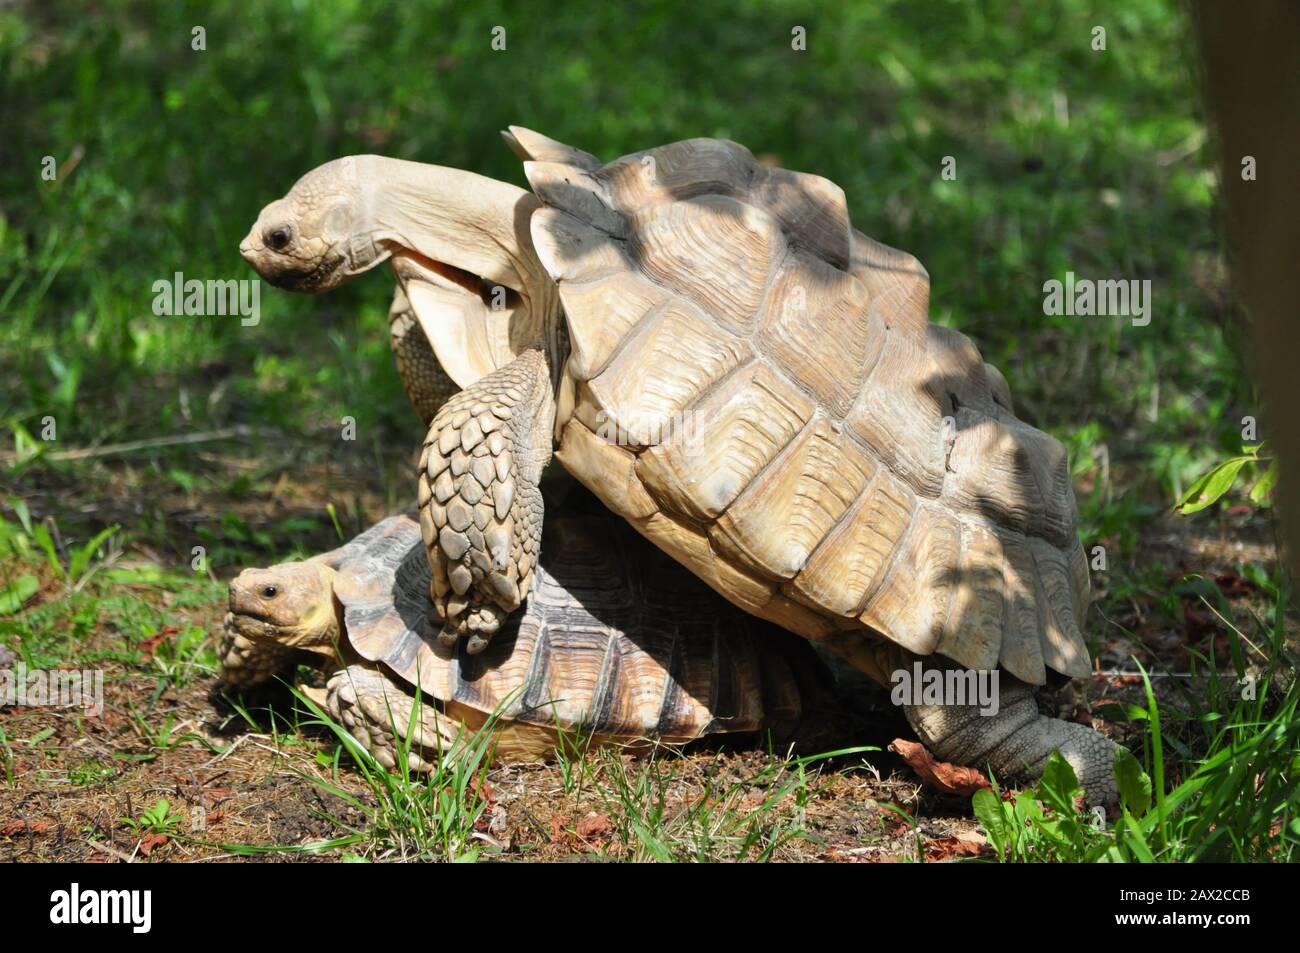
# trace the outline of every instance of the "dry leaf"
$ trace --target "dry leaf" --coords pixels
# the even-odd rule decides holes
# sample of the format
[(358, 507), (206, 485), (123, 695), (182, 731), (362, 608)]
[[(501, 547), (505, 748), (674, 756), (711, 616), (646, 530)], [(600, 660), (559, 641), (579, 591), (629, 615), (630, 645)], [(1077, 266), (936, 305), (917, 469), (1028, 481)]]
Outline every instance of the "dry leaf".
[(927, 786), (947, 794), (969, 796), (977, 790), (991, 787), (988, 781), (977, 769), (937, 761), (921, 743), (896, 738), (888, 747), (889, 751), (899, 754), (917, 774)]
[(961, 834), (954, 836), (934, 839), (929, 841), (925, 844), (925, 854), (928, 861), (943, 861), (962, 856), (980, 856), (987, 841), (982, 837), (975, 834)]
[(154, 849), (166, 845), (169, 841), (168, 836), (161, 834), (151, 833), (145, 835), (140, 839), (139, 848), (141, 854), (147, 857), (151, 854)]
[(551, 816), (550, 821), (551, 835), (552, 841), (558, 841), (565, 837), (564, 827), (568, 822), (568, 817), (556, 814)]
[(25, 822), (21, 821), (12, 821), (0, 827), (0, 836), (10, 837), (24, 835), (28, 833), (37, 834), (48, 833), (53, 825), (46, 821)]
[(578, 836), (584, 839), (588, 839), (605, 836), (611, 832), (613, 828), (612, 822), (606, 816), (592, 812), (587, 815), (579, 821), (576, 830)]

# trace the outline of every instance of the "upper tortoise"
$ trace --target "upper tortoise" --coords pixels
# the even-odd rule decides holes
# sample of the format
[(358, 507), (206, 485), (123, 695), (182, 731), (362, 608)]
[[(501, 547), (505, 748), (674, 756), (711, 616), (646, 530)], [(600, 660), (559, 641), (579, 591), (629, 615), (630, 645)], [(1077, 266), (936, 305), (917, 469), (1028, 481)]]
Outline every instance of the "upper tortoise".
[[(463, 171), (374, 156), (346, 157), (317, 168), (264, 210), (240, 250), (265, 278), (283, 287), (318, 293), (388, 259), (436, 360), (462, 389), (436, 412), (424, 444), (419, 489), (421, 522), (433, 572), (432, 599), (448, 641), (465, 636), (478, 652), (527, 592), (541, 535), (540, 474), (552, 454), (615, 512), (738, 606), (827, 646), (883, 682), (917, 658), (976, 669), (1001, 668), (1015, 684), (1044, 685), (1050, 671), (1076, 677), (1090, 670), (1080, 626), (1090, 596), (1066, 454), (1060, 442), (1016, 419), (1006, 382), (963, 334), (927, 322), (929, 278), (915, 257), (877, 243), (851, 227), (843, 190), (821, 177), (764, 166), (735, 142), (693, 138), (609, 162), (514, 126), (505, 138), (521, 159), (534, 193)], [(1058, 746), (1096, 797), (1111, 794), (1113, 746), (1088, 728), (1028, 716), (1014, 686), (996, 717), (978, 718), (969, 706), (918, 706), (907, 711), (913, 726), (940, 757), (1033, 769)], [(398, 363), (417, 407), (412, 371)]]

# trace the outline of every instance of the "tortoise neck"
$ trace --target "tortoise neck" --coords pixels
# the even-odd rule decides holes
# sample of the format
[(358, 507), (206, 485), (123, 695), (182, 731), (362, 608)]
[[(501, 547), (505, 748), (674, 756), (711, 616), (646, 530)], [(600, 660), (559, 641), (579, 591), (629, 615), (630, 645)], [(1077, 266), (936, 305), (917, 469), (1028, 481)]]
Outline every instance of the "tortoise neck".
[(299, 648), (332, 659), (343, 639), (343, 621), (342, 608), (333, 592), (336, 571), (322, 562), (315, 566), (319, 576), (319, 587), (317, 591), (322, 597), (314, 599), (311, 609), (302, 619), (289, 642)]
[(512, 321), (511, 344), (516, 353), (530, 347), (554, 348), (560, 312), (556, 287), (536, 256), (530, 233), (530, 219), (541, 203), (532, 194), (516, 186), (462, 170), (377, 156), (358, 156), (363, 208), (367, 210), (372, 241), (437, 268), (445, 267), (482, 282), (485, 288), (500, 284), (518, 294), (526, 305)]

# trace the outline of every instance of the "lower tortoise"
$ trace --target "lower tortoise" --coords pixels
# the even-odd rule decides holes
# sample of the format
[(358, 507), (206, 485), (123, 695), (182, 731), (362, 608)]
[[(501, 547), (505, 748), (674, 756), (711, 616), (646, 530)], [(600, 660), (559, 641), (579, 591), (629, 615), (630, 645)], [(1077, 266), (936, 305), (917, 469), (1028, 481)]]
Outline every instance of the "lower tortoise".
[[(464, 642), (450, 647), (439, 640), (428, 614), (429, 571), (418, 524), (408, 514), (388, 518), (339, 549), (308, 560), (244, 571), (230, 583), (230, 601), (220, 653), (226, 686), (241, 691), (291, 669), (299, 661), (313, 660), (331, 670), (325, 689), (314, 698), (385, 766), (393, 769), (404, 746), (411, 771), (430, 771), (436, 758), (491, 720), (497, 756), (509, 761), (546, 758), (564, 731), (589, 731), (596, 741), (635, 747), (654, 740), (672, 743), (762, 731), (791, 732), (822, 702), (830, 678), (810, 644), (727, 603), (613, 517), (569, 509), (548, 521), (540, 566), (524, 607), (482, 653), (470, 654)], [(1030, 693), (1022, 685), (1002, 693), (1003, 717), (981, 718), (977, 706), (903, 705), (907, 717), (931, 745), (936, 737), (958, 747), (988, 744), (983, 725), (993, 722), (1001, 733), (989, 749), (989, 764), (1002, 775), (1018, 774), (1034, 755), (1017, 737), (1045, 738), (1071, 756), (1095, 732), (1040, 715)], [(416, 685), (424, 703), (416, 708)]]
[[(589, 732), (595, 740), (632, 746), (648, 741), (683, 743), (714, 735), (794, 730), (828, 683), (828, 673), (807, 643), (729, 605), (610, 515), (569, 515), (548, 521), (547, 551), (526, 604), (481, 654), (441, 644), (428, 620), (429, 570), (418, 523), (406, 514), (388, 518), (338, 550), (304, 561), (245, 571), (232, 581), (221, 654), (226, 685), (246, 689), (309, 659), (333, 670), (323, 691), (314, 698), (383, 764), (393, 769), (405, 738), (410, 770), (429, 771), (438, 751), (449, 752), (491, 719), (496, 753), (505, 760), (544, 758), (557, 742), (559, 731)], [(413, 688), (419, 685), (423, 703), (417, 710)]]

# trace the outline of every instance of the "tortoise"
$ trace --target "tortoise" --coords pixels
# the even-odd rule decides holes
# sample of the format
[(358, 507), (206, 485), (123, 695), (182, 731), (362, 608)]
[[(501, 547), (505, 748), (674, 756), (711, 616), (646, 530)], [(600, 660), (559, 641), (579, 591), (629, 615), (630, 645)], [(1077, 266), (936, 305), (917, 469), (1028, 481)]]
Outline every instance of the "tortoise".
[[(570, 512), (547, 521), (547, 547), (524, 611), (515, 614), (481, 654), (439, 642), (428, 620), (429, 567), (418, 523), (410, 513), (388, 517), (339, 549), (303, 561), (245, 570), (231, 582), (220, 655), (226, 687), (242, 691), (289, 670), (301, 659), (324, 665), (332, 672), (316, 700), (386, 767), (394, 769), (405, 737), (409, 770), (430, 771), (439, 752), (448, 753), (490, 720), (496, 756), (509, 761), (546, 758), (564, 731), (588, 734), (596, 743), (639, 748), (652, 742), (677, 743), (770, 731), (791, 737), (829, 685), (829, 674), (808, 643), (730, 605), (611, 515)], [(417, 709), (413, 688), (419, 685), (422, 703)]]
[(1065, 449), (1057, 440), (1017, 419), (1007, 382), (964, 334), (928, 322), (929, 276), (914, 256), (878, 243), (852, 227), (843, 190), (820, 176), (763, 166), (742, 145), (715, 139), (690, 139), (602, 163), (589, 154), (517, 126), (504, 136), (521, 159), (533, 192), (459, 170), (363, 154), (326, 162), (263, 210), (240, 250), (259, 273), (281, 288), (321, 293), (388, 259), (437, 362), (462, 390), (437, 409), (425, 438), (419, 478), (420, 521), (433, 572), (431, 597), (444, 639), (481, 652), (525, 596), (537, 564), (543, 510), (536, 483), (551, 454), (615, 513), (738, 607), (825, 646), (885, 684), (921, 661), (927, 668), (1001, 672), (1007, 677), (998, 714), (984, 718), (970, 705), (912, 706), (908, 720), (938, 757), (1035, 772), (1058, 747), (1093, 798), (1113, 799), (1115, 745), (1087, 727), (1038, 718), (1028, 688), (1091, 672), (1081, 625), (1091, 595)]

